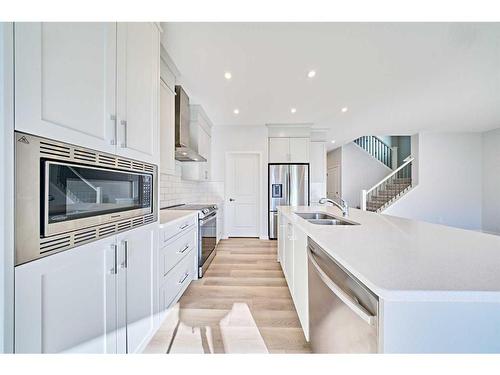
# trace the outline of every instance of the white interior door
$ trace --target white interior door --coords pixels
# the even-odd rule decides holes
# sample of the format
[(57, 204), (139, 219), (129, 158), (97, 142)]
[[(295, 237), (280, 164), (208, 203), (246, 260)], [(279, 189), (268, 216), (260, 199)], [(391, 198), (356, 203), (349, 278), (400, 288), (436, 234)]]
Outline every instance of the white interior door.
[(341, 197), (340, 184), (340, 175), (339, 166), (335, 166), (335, 167), (328, 169), (327, 178), (327, 197), (331, 199), (336, 199)]
[(226, 192), (227, 222), (226, 220), (227, 233), (229, 237), (258, 237), (259, 235), (259, 176), (259, 154), (230, 154), (227, 159), (226, 164), (226, 181), (227, 187)]

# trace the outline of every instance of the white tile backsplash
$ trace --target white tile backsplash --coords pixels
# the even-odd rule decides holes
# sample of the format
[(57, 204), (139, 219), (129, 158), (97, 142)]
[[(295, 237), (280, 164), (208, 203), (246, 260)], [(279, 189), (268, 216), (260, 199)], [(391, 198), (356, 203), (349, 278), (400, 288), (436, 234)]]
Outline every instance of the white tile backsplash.
[(182, 172), (179, 161), (176, 165), (176, 171), (175, 175), (160, 174), (160, 206), (161, 208), (178, 204), (189, 203), (219, 203), (223, 201), (224, 193), (224, 182), (216, 182), (194, 181), (184, 180), (181, 178)]

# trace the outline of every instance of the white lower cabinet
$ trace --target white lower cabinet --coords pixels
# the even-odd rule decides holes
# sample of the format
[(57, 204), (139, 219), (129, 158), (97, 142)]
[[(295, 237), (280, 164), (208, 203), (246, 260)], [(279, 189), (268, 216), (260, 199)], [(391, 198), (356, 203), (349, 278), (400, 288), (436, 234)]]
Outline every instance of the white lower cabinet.
[(193, 279), (197, 279), (198, 263), (198, 232), (197, 213), (177, 220), (170, 223), (161, 224), (159, 237), (161, 240), (161, 245), (158, 251), (157, 273), (158, 291), (158, 306), (157, 310), (160, 324), (167, 315), (173, 305), (178, 301)]
[(285, 216), (280, 213), (278, 218), (279, 222), (278, 243), (278, 257), (286, 279), (306, 339), (309, 340), (309, 326), (308, 303), (308, 273), (307, 250), (307, 235), (291, 223)]
[(286, 227), (288, 222), (284, 216), (280, 214), (278, 216), (278, 227), (279, 225), (277, 241), (278, 241), (278, 260), (281, 264), (282, 268), (283, 266), (284, 268), (285, 252)]
[(309, 340), (309, 317), (308, 294), (308, 272), (307, 249), (307, 235), (295, 226), (293, 229), (294, 235), (293, 240), (294, 244), (293, 249), (293, 291), (292, 295), (299, 319), (305, 335), (306, 339)]
[(285, 230), (285, 240), (284, 255), (285, 253), (283, 265), (284, 266), (283, 270), (285, 275), (286, 280), (293, 297), (293, 289), (294, 281), (293, 277), (294, 273), (294, 230), (293, 225), (288, 221)]
[(81, 246), (16, 267), (15, 272), (15, 353), (58, 353), (62, 352), (97, 353), (137, 352), (146, 344), (154, 329), (153, 320), (154, 273), (153, 256), (157, 242), (157, 224), (152, 224)]
[(155, 286), (154, 258), (155, 248), (157, 247), (156, 224), (142, 227), (117, 235), (118, 267), (118, 275), (117, 296), (119, 308), (118, 313), (119, 320), (118, 325), (121, 330), (117, 331), (122, 333), (125, 326), (127, 331), (121, 334), (122, 340), (118, 340), (118, 353), (136, 353), (142, 351), (155, 330), (154, 311)]
[(178, 301), (178, 300), (195, 276), (195, 266), (193, 260), (195, 253), (192, 249), (184, 258), (161, 279), (160, 284), (160, 299), (159, 297), (161, 311), (165, 311)]
[(115, 246), (115, 238), (111, 237), (16, 267), (15, 272), (15, 353), (47, 353), (70, 352), (93, 353), (115, 353), (117, 337), (116, 308)]

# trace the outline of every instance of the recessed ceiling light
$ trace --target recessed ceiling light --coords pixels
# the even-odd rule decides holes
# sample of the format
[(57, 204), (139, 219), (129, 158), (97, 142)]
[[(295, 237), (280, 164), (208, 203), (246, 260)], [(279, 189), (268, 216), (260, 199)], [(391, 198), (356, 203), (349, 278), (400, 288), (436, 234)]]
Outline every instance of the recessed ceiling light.
[(233, 113), (237, 115), (238, 113), (239, 115), (239, 108), (238, 110), (237, 108), (233, 110)]
[(310, 79), (311, 78), (315, 77), (316, 73), (316, 71), (312, 70), (310, 70), (307, 75)]
[(332, 144), (336, 142), (335, 140), (331, 140), (331, 142)]
[(229, 80), (233, 77), (232, 76), (231, 72), (225, 72), (224, 75), (225, 79)]
[(341, 110), (342, 113), (344, 113), (348, 111), (348, 108), (347, 107), (343, 107)]
[(292, 113), (296, 113), (297, 109), (296, 111), (296, 108), (291, 108), (290, 112)]

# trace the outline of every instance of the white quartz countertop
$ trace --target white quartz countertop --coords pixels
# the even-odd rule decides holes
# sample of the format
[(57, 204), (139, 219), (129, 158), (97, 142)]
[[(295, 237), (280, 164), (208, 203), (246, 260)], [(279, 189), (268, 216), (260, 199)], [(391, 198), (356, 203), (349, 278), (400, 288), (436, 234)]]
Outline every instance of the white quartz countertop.
[(188, 217), (189, 216), (198, 217), (198, 211), (194, 210), (175, 210), (163, 209), (161, 210), (160, 211), (160, 226), (164, 224), (169, 224), (175, 221), (184, 219)]
[(335, 207), (314, 206), (278, 207), (288, 219), (382, 299), (391, 300), (445, 301), (449, 300), (466, 301), (490, 301), (500, 302), (500, 236), (487, 234), (363, 211), (351, 208), (348, 220), (356, 222), (361, 225), (333, 226), (314, 225), (293, 213), (296, 212), (327, 212), (342, 219), (341, 211)]

